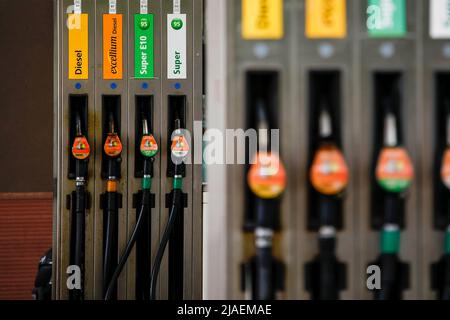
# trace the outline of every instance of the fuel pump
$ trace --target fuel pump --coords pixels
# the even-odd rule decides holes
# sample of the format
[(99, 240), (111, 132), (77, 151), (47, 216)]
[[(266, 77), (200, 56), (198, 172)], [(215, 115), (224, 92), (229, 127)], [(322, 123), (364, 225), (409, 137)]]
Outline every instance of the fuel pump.
[(333, 131), (331, 119), (327, 105), (325, 101), (321, 101), (321, 108), (319, 116), (319, 143), (318, 147), (315, 151), (310, 171), (310, 181), (313, 187), (319, 194), (318, 204), (319, 208), (319, 253), (317, 258), (306, 266), (306, 284), (307, 288), (311, 293), (313, 300), (337, 300), (339, 296), (339, 291), (345, 288), (345, 265), (338, 262), (335, 254), (336, 240), (336, 226), (337, 218), (336, 201), (343, 193), (348, 184), (349, 177), (347, 164), (341, 151), (333, 140)]
[(401, 299), (403, 290), (407, 288), (408, 270), (408, 266), (399, 260), (400, 242), (400, 222), (399, 211), (400, 201), (412, 183), (414, 172), (412, 162), (406, 149), (399, 144), (397, 136), (397, 120), (389, 105), (388, 100), (384, 122), (384, 145), (380, 151), (376, 165), (375, 177), (377, 182), (385, 193), (384, 200), (384, 213), (380, 244), (381, 255), (376, 263), (381, 268), (381, 289), (375, 291), (375, 300), (397, 300)]
[[(104, 291), (105, 297), (109, 286), (113, 278), (113, 274), (117, 264), (118, 236), (118, 215), (121, 204), (121, 200), (120, 195), (117, 190), (118, 186), (118, 178), (120, 170), (120, 158), (123, 147), (119, 136), (115, 128), (114, 114), (110, 111), (108, 124), (109, 128), (104, 145), (104, 152), (107, 158), (106, 161), (107, 178), (106, 185), (106, 192), (102, 198), (102, 206), (104, 213), (104, 246), (103, 275)], [(114, 280), (112, 286), (113, 287), (111, 295), (116, 291), (116, 283)]]
[(75, 159), (75, 183), (76, 187), (75, 191), (72, 195), (72, 235), (71, 239), (73, 252), (71, 255), (71, 264), (79, 267), (81, 271), (81, 289), (74, 289), (71, 293), (71, 299), (76, 300), (83, 300), (84, 296), (83, 292), (84, 282), (84, 259), (85, 237), (85, 217), (88, 200), (88, 195), (86, 189), (86, 182), (88, 171), (88, 159), (90, 155), (90, 147), (87, 139), (83, 134), (80, 114), (77, 111), (75, 121), (76, 129), (76, 133), (72, 148), (72, 154)]
[(141, 205), (137, 221), (135, 227), (117, 266), (114, 271), (105, 294), (105, 300), (110, 300), (114, 290), (116, 282), (126, 263), (139, 235), (143, 229), (144, 225), (145, 217), (150, 218), (149, 216), (151, 212), (151, 190), (154, 158), (158, 152), (158, 145), (153, 134), (149, 133), (148, 124), (148, 120), (146, 119), (144, 114), (142, 114), (143, 124), (143, 128), (142, 137), (140, 143), (140, 151), (144, 159), (143, 167), (142, 190), (142, 198)]
[(278, 207), (280, 198), (286, 187), (286, 172), (278, 153), (270, 150), (269, 128), (264, 105), (261, 100), (257, 105), (258, 150), (254, 157), (253, 161), (247, 176), (247, 183), (252, 193), (256, 196), (255, 201), (255, 230), (254, 228), (256, 254), (249, 263), (244, 265), (244, 290), (249, 293), (249, 298), (253, 300), (272, 300), (276, 298), (276, 292), (283, 290), (283, 284), (284, 272), (282, 263), (277, 260), (273, 255), (273, 243), (276, 221), (278, 218), (279, 211)]
[(172, 190), (171, 197), (171, 202), (168, 221), (159, 246), (151, 272), (150, 293), (150, 300), (156, 300), (156, 288), (161, 265), (165, 250), (173, 232), (175, 224), (177, 220), (177, 216), (182, 213), (184, 204), (183, 197), (184, 195), (182, 190), (183, 184), (183, 167), (190, 150), (189, 144), (181, 127), (181, 121), (180, 117), (175, 117), (175, 130), (172, 135), (171, 154), (171, 159), (174, 165)]
[[(438, 292), (438, 298), (442, 300), (450, 300), (450, 225), (448, 225), (445, 232), (444, 243), (444, 254), (439, 263), (436, 264), (438, 273), (436, 276), (435, 286)], [(447, 190), (450, 191), (450, 112), (450, 101), (447, 101), (447, 117), (446, 121), (447, 141), (447, 145), (444, 151), (441, 163), (440, 173), (441, 181)], [(450, 198), (447, 194), (447, 200), (450, 209)], [(450, 215), (446, 218), (449, 219)]]

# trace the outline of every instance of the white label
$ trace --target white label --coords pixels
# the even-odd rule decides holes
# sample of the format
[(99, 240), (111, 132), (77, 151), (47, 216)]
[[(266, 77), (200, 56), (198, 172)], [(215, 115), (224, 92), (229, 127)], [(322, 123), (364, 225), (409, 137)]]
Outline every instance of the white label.
[(74, 14), (81, 14), (82, 12), (82, 1), (80, 0), (74, 0)]
[(140, 14), (148, 14), (148, 0), (140, 0)]
[(180, 14), (181, 12), (181, 0), (173, 0), (173, 14)]
[(430, 38), (437, 39), (450, 38), (450, 0), (430, 0), (430, 18), (429, 16), (430, 24)]
[(168, 79), (187, 79), (187, 68), (186, 63), (187, 59), (186, 54), (187, 54), (186, 45), (186, 14), (168, 14), (167, 28), (168, 32), (168, 51), (167, 62), (168, 70), (167, 68)]
[(117, 12), (117, 1), (115, 0), (109, 0), (109, 14), (116, 14)]

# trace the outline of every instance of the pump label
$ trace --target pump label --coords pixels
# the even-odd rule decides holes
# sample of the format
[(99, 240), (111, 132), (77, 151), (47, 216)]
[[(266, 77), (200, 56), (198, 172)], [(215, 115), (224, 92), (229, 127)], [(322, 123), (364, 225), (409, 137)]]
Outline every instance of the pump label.
[(158, 151), (158, 146), (156, 141), (153, 135), (144, 135), (141, 141), (140, 150), (142, 155), (146, 157), (152, 157), (156, 155)]
[(310, 181), (314, 188), (319, 192), (325, 195), (336, 195), (342, 192), (348, 184), (349, 176), (347, 165), (341, 151), (336, 147), (332, 145), (327, 145), (321, 147), (315, 154), (310, 173)]
[(247, 176), (247, 182), (252, 192), (257, 196), (264, 199), (273, 199), (279, 197), (284, 191), (286, 187), (286, 171), (277, 153), (260, 152), (255, 155), (255, 158)]
[(111, 157), (116, 157), (120, 155), (122, 151), (122, 144), (117, 134), (108, 134), (107, 138), (105, 142), (104, 147), (105, 154)]
[(116, 79), (122, 79), (123, 75), (123, 32), (122, 14), (104, 14), (103, 17), (103, 78), (107, 80)]
[(284, 33), (283, 0), (242, 0), (242, 37), (246, 40), (278, 40), (283, 38)]
[(367, 27), (369, 36), (374, 37), (401, 37), (405, 35), (407, 31), (406, 28), (406, 5), (405, 0), (368, 0), (368, 6), (366, 11), (367, 15)]
[(187, 63), (186, 36), (186, 14), (168, 14), (168, 22), (167, 26), (168, 34), (167, 74), (168, 79), (187, 79), (187, 68), (186, 61)]
[(154, 78), (154, 14), (135, 14), (135, 78), (140, 79), (149, 79)]
[(441, 180), (444, 185), (449, 189), (450, 189), (450, 148), (447, 148), (445, 152), (442, 160), (441, 169)]
[(450, 38), (450, 0), (430, 0), (430, 14), (429, 18), (430, 24), (430, 37), (433, 39), (446, 39)]
[(178, 135), (173, 138), (171, 149), (172, 155), (176, 158), (184, 158), (188, 155), (190, 150), (189, 145), (184, 135)]
[(90, 148), (89, 144), (87, 140), (84, 136), (80, 136), (75, 138), (72, 149), (72, 153), (75, 158), (80, 160), (84, 160), (88, 158), (90, 154)]
[(347, 34), (346, 11), (346, 0), (306, 0), (306, 37), (311, 38), (345, 38)]
[(71, 80), (87, 80), (89, 75), (88, 38), (88, 14), (69, 14), (67, 23), (68, 31), (68, 78)]
[(404, 148), (399, 147), (383, 148), (377, 162), (376, 173), (376, 178), (380, 186), (386, 191), (394, 193), (400, 193), (406, 191), (412, 183), (414, 175), (414, 170), (409, 156)]

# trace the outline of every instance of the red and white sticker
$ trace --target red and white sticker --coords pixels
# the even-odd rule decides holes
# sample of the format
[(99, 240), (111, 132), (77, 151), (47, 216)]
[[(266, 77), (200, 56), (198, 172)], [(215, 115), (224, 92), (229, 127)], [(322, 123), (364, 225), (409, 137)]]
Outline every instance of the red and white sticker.
[(111, 157), (116, 157), (120, 155), (122, 151), (122, 144), (118, 135), (116, 134), (109, 134), (105, 142), (104, 147), (105, 154)]
[(376, 170), (376, 178), (381, 187), (388, 192), (397, 193), (406, 191), (412, 183), (414, 176), (414, 171), (412, 162), (405, 148), (399, 147), (384, 147), (382, 150), (378, 159)]
[(310, 179), (313, 186), (317, 191), (325, 195), (336, 195), (342, 192), (347, 187), (349, 178), (348, 168), (342, 152), (334, 145), (325, 145), (318, 149), (314, 157), (310, 172)]
[(253, 193), (257, 196), (264, 199), (272, 199), (276, 198), (282, 194), (286, 187), (286, 171), (277, 153), (258, 152), (255, 158), (253, 164), (250, 169), (247, 176), (248, 185)]
[(450, 148), (447, 148), (444, 153), (442, 160), (441, 169), (441, 179), (444, 185), (449, 189), (450, 189)]
[(189, 153), (189, 145), (184, 135), (176, 135), (173, 139), (171, 149), (172, 155), (177, 158), (185, 158)]
[(75, 138), (72, 148), (72, 153), (75, 158), (80, 160), (84, 160), (88, 158), (90, 154), (90, 146), (85, 136), (80, 136)]
[(158, 146), (156, 141), (153, 135), (146, 135), (142, 137), (140, 148), (141, 154), (147, 157), (152, 157), (156, 155), (158, 151)]

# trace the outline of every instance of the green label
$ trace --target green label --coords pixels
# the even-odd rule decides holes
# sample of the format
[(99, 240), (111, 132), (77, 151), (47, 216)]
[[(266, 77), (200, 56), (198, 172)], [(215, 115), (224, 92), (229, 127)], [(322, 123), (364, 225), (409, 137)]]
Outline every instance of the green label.
[(154, 78), (154, 18), (153, 14), (136, 14), (135, 17), (135, 78), (140, 79), (147, 79)]
[(394, 254), (399, 253), (400, 249), (400, 231), (398, 230), (383, 230), (381, 233), (381, 252), (383, 253), (390, 254)]
[(368, 0), (367, 15), (367, 27), (369, 36), (374, 37), (403, 37), (406, 33), (406, 7), (405, 0)]
[(183, 21), (181, 19), (177, 18), (176, 18), (172, 20), (171, 25), (174, 30), (180, 30), (183, 26)]
[(411, 186), (412, 182), (411, 180), (403, 179), (381, 179), (383, 180), (378, 180), (378, 181), (380, 185), (385, 191), (395, 193), (400, 193), (405, 191)]
[(445, 238), (445, 252), (446, 254), (450, 254), (450, 229), (446, 231)]

